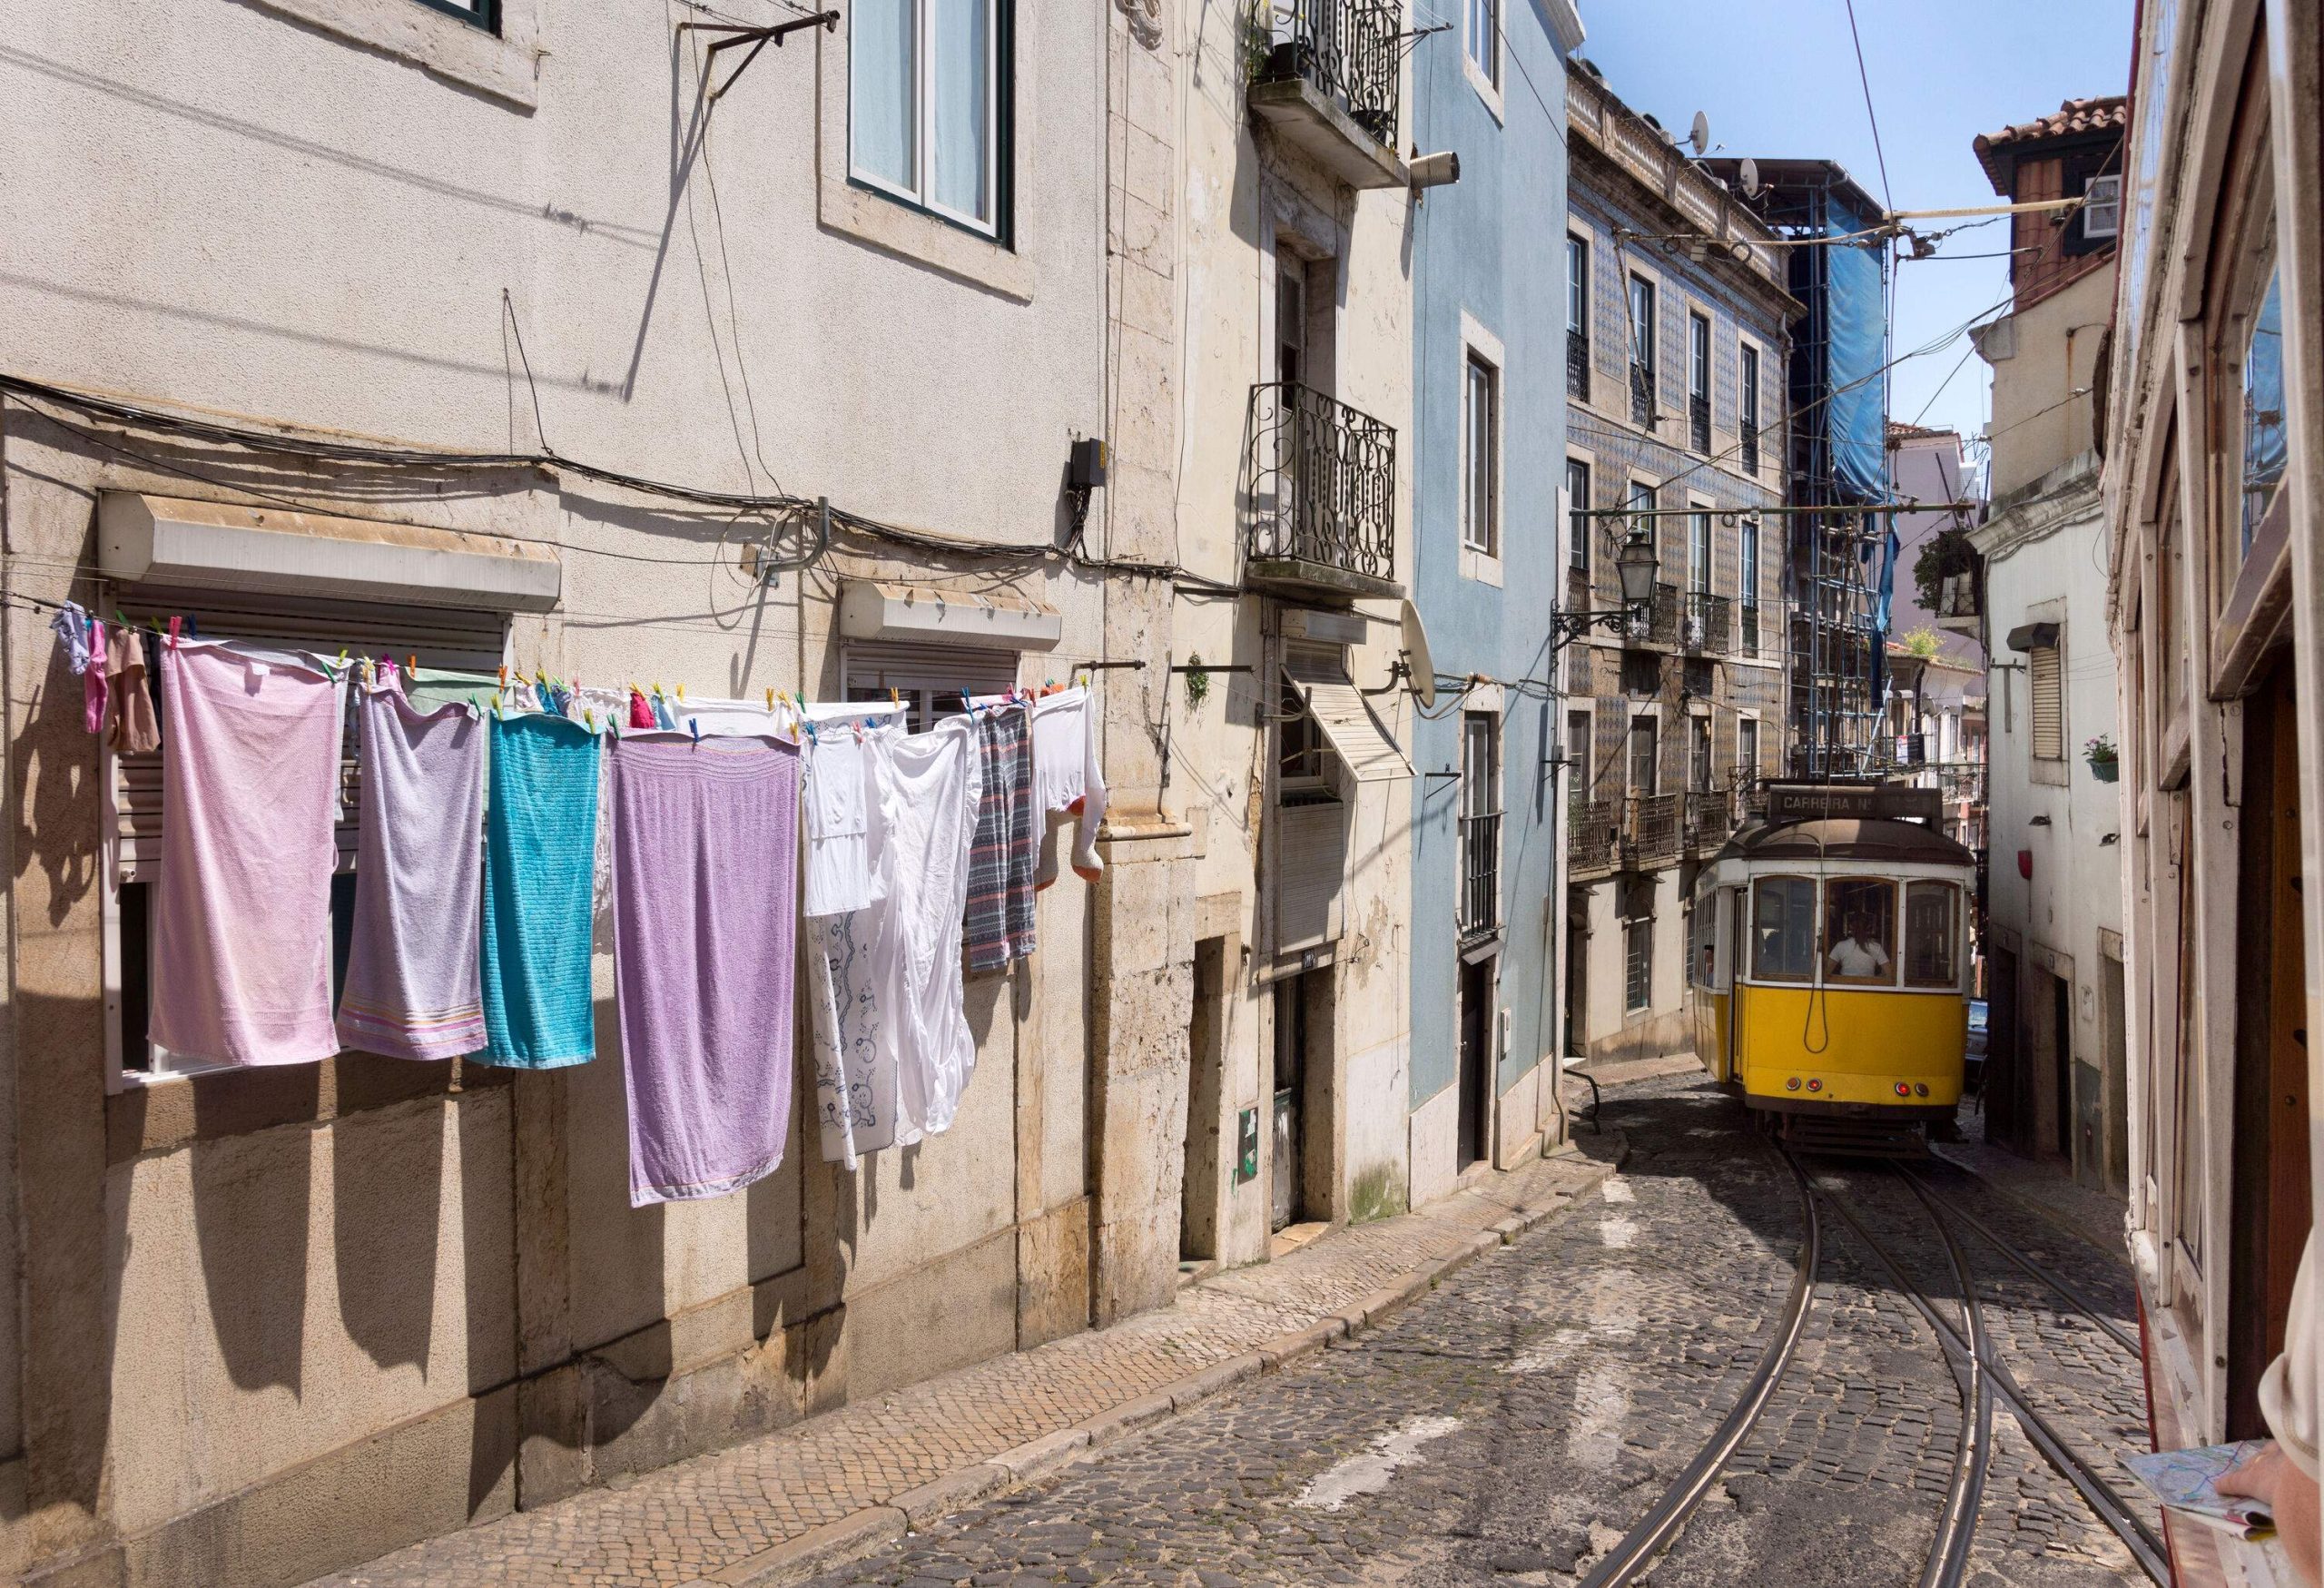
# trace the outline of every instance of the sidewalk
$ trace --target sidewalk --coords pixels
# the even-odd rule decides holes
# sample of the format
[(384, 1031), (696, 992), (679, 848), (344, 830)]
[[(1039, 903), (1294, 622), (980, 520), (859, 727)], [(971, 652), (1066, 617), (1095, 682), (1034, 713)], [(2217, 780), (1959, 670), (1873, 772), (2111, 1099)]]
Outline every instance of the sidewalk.
[(1165, 1417), (1238, 1381), (1275, 1370), (1401, 1307), (1472, 1258), (1553, 1216), (1610, 1171), (1621, 1150), (1619, 1134), (1582, 1131), (1577, 1149), (1496, 1174), (1411, 1214), (1334, 1231), (1275, 1261), (1213, 1276), (1183, 1289), (1175, 1307), (1000, 1358), (819, 1416), (775, 1435), (418, 1545), (311, 1585), (320, 1588), (467, 1588), (485, 1582), (517, 1588), (756, 1588), (801, 1579), (994, 1491), (1046, 1476), (1109, 1440)]

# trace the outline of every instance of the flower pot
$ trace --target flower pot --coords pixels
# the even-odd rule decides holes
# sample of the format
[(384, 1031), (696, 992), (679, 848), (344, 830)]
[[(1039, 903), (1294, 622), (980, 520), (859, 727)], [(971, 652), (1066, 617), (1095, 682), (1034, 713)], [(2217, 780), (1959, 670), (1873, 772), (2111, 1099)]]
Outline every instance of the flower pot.
[(2118, 759), (2093, 760), (2089, 763), (2091, 771), (2095, 780), (2110, 784), (2118, 782), (2120, 766)]

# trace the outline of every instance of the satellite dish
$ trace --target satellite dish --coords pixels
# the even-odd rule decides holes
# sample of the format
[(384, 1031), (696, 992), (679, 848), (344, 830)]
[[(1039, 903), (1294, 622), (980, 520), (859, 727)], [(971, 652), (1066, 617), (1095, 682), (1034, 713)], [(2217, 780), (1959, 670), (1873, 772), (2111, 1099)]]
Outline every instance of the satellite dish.
[(1706, 153), (1710, 146), (1710, 129), (1706, 113), (1699, 110), (1693, 117), (1689, 136), (1689, 143), (1699, 157)]
[(1409, 686), (1423, 706), (1434, 706), (1436, 693), (1433, 656), (1420, 615), (1411, 599), (1403, 600), (1401, 617), (1402, 645), (1408, 673)]
[(1756, 198), (1760, 191), (1760, 182), (1758, 169), (1755, 159), (1744, 157), (1739, 163), (1738, 175), (1742, 191), (1747, 197)]

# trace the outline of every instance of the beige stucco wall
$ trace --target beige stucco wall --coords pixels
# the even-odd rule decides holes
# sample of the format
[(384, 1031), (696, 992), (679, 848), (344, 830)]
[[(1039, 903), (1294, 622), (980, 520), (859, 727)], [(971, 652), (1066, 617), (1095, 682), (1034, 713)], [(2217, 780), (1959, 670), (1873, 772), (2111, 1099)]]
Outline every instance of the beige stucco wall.
[[(2014, 351), (2009, 358), (1986, 357), (1993, 369), (1989, 498), (1997, 503), (2093, 446), (2093, 406), (2090, 393), (2097, 376), (2101, 343), (2112, 316), (2115, 272), (2102, 266), (2011, 316)], [(1994, 347), (1992, 331), (1979, 338), (1982, 349)]]

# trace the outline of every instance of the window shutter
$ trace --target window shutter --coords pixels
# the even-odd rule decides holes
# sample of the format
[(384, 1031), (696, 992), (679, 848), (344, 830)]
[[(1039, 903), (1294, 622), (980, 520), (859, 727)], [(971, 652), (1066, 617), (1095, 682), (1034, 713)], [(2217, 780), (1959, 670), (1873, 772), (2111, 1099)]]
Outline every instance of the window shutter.
[[(493, 674), (504, 662), (507, 614), (440, 608), (385, 607), (367, 603), (302, 599), (293, 602), (236, 601), (215, 591), (142, 590), (119, 596), (120, 609), (136, 622), (191, 613), (204, 639), (238, 639), (309, 652), (333, 662), (343, 648), (353, 657), (417, 658), (422, 667)], [(162, 752), (111, 756), (119, 883), (150, 881), (159, 864), (162, 818)], [(338, 837), (340, 870), (352, 870), (358, 842), (358, 772), (351, 730), (342, 755)], [(158, 679), (163, 638), (147, 634), (148, 671)], [(172, 725), (162, 720), (165, 739)]]
[(1341, 892), (1345, 865), (1346, 822), (1344, 807), (1337, 802), (1281, 807), (1271, 813), (1277, 836), (1275, 846), (1275, 951), (1287, 952), (1336, 941), (1341, 932)]
[(2064, 755), (2061, 652), (2054, 646), (2034, 646), (2029, 652), (2028, 674), (2030, 682), (2032, 755), (2037, 759), (2060, 760)]

